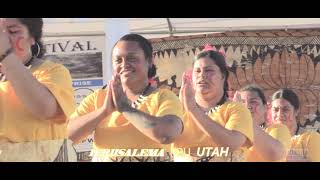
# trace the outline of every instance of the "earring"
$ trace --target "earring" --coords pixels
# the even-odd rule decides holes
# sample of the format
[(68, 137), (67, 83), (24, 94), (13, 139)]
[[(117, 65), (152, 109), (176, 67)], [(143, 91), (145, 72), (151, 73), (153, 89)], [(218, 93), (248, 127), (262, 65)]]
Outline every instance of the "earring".
[(41, 50), (40, 46), (38, 42), (35, 42), (34, 46), (35, 44), (37, 47), (37, 55), (36, 53), (35, 57), (39, 57), (37, 56), (39, 55)]

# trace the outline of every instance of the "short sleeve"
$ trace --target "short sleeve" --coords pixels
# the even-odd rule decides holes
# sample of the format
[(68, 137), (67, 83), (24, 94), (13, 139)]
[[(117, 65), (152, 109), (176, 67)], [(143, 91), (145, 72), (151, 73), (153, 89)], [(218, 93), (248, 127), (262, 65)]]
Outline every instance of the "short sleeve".
[(287, 153), (290, 150), (291, 146), (291, 135), (289, 130), (286, 125), (280, 124), (275, 124), (273, 125), (272, 125), (266, 129), (266, 132), (275, 139), (278, 140), (285, 148)]
[(320, 134), (316, 132), (311, 132), (309, 136), (309, 139), (307, 145), (307, 159), (313, 162), (320, 162)]
[(159, 105), (158, 110), (156, 114), (157, 117), (159, 117), (167, 115), (174, 115), (178, 117), (182, 120), (183, 118), (183, 108), (178, 97), (172, 92), (168, 90), (165, 90), (160, 93), (159, 101)]
[(54, 118), (53, 121), (59, 123), (65, 123), (70, 115), (72, 114), (76, 107), (76, 105), (74, 95), (74, 90), (72, 86), (72, 79), (68, 69), (67, 69), (62, 65), (54, 63), (50, 64), (48, 64), (47, 68), (43, 70), (40, 70), (40, 73), (36, 75), (37, 80), (47, 88), (53, 95), (60, 106), (64, 114), (64, 116), (59, 116)]
[(234, 130), (239, 132), (246, 136), (251, 143), (253, 142), (253, 124), (251, 114), (249, 110), (243, 105), (242, 104), (233, 102), (233, 103), (229, 105), (231, 107), (227, 107), (228, 109), (228, 113), (229, 117), (227, 120), (226, 126), (225, 127), (230, 130)]
[(76, 109), (72, 114), (70, 117), (71, 120), (77, 117), (82, 116), (89, 113), (94, 111), (96, 110), (96, 106), (95, 106), (98, 96), (98, 95), (103, 93), (101, 89), (97, 89), (99, 90), (96, 90), (92, 93), (83, 99), (79, 105)]

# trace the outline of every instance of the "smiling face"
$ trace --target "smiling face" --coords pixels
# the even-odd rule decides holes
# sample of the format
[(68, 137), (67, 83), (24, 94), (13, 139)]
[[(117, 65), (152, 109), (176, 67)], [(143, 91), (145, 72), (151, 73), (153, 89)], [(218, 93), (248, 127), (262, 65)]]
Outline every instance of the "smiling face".
[(272, 101), (272, 107), (271, 111), (272, 117), (272, 121), (276, 123), (280, 123), (286, 125), (291, 131), (291, 128), (295, 127), (294, 124), (296, 124), (296, 117), (298, 113), (290, 103), (290, 102), (283, 98), (279, 98)]
[(16, 54), (24, 61), (29, 59), (32, 55), (31, 51), (31, 47), (34, 43), (35, 45), (35, 40), (30, 34), (28, 29), (26, 25), (22, 24), (18, 19), (14, 18), (7, 18), (5, 22), (6, 27), (11, 39), (12, 43), (12, 45)]
[(199, 93), (203, 95), (208, 94), (216, 94), (219, 92), (223, 92), (223, 89), (225, 78), (221, 72), (219, 67), (217, 66), (213, 60), (208, 57), (202, 57), (194, 63), (192, 76), (193, 86), (195, 90), (196, 93)]
[(113, 71), (117, 73), (118, 74), (120, 74), (121, 82), (126, 84), (129, 86), (134, 86), (139, 84), (148, 80), (148, 71), (149, 65), (148, 61), (145, 57), (144, 51), (143, 50), (139, 45), (137, 42), (131, 41), (119, 41), (114, 48), (113, 51), (112, 55)]

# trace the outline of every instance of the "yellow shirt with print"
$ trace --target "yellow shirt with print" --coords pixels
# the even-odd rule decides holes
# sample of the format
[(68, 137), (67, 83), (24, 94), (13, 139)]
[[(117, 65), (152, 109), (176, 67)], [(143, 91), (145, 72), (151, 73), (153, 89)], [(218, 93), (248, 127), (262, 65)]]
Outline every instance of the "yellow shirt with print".
[(304, 161), (304, 160), (312, 162), (320, 162), (320, 134), (314, 131), (308, 130), (304, 132), (291, 138), (291, 148), (290, 153), (288, 156), (288, 160), (291, 161), (300, 161), (300, 160)]
[(69, 71), (62, 65), (46, 60), (41, 64), (30, 69), (34, 77), (51, 92), (59, 104), (63, 112), (63, 114), (50, 120), (45, 120), (39, 119), (33, 115), (31, 113), (25, 105), (18, 99), (10, 82), (8, 81), (4, 82), (0, 82), (0, 144), (7, 143), (14, 143), (29, 142), (41, 140), (48, 140), (63, 139), (67, 137), (66, 130), (68, 117), (72, 114), (76, 107), (74, 96), (74, 91), (72, 85), (72, 80)]
[[(274, 124), (265, 129), (265, 132), (275, 139), (279, 141), (285, 148), (287, 154), (285, 155), (283, 159), (282, 159), (278, 161), (282, 162), (286, 161), (286, 157), (290, 149), (291, 145), (291, 135), (289, 130), (286, 125), (280, 124)], [(254, 151), (253, 152), (253, 147), (250, 147), (249, 149), (248, 156), (246, 161), (251, 162), (265, 162), (268, 161), (264, 159), (258, 152)]]
[[(97, 150), (110, 149), (164, 149), (169, 153), (171, 146), (157, 143), (145, 135), (137, 129), (119, 112), (115, 111), (108, 116), (104, 119), (100, 123), (95, 130), (94, 134), (93, 151)], [(150, 94), (151, 95), (146, 96), (142, 102), (138, 105), (137, 109), (143, 112), (151, 115), (157, 117), (168, 115), (174, 115), (182, 119), (182, 106), (178, 98), (174, 93), (169, 90), (165, 89), (157, 89)], [(86, 114), (92, 112), (96, 110), (102, 106), (106, 95), (106, 89), (99, 89), (84, 99), (70, 118), (72, 119)]]
[[(243, 134), (247, 139), (246, 145), (237, 150), (233, 152), (229, 152), (228, 156), (222, 157), (211, 158), (205, 157), (196, 157), (196, 155), (188, 155), (190, 149), (195, 152), (199, 150), (200, 153), (203, 147), (211, 147), (215, 148), (216, 144), (212, 140), (212, 139), (199, 129), (193, 120), (189, 117), (189, 113), (185, 111), (184, 118), (184, 130), (181, 136), (176, 139), (173, 145), (173, 152), (175, 156), (181, 158), (181, 161), (221, 161), (244, 161), (246, 158), (248, 149), (251, 145), (253, 141), (253, 124), (251, 115), (248, 109), (241, 103), (231, 101), (227, 101), (222, 105), (217, 108), (218, 109), (208, 116), (215, 122), (227, 129), (237, 131)], [(224, 150), (228, 147), (224, 147), (223, 146)], [(182, 151), (185, 150), (185, 152)]]

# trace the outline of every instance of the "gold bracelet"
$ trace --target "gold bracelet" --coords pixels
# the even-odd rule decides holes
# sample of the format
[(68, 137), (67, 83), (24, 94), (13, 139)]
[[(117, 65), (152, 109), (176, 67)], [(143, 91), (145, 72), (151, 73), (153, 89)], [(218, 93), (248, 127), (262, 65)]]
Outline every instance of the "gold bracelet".
[(10, 48), (6, 50), (4, 54), (0, 56), (0, 63), (10, 54), (13, 52), (13, 48)]

